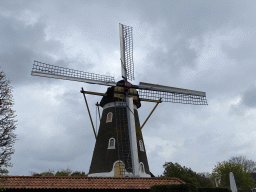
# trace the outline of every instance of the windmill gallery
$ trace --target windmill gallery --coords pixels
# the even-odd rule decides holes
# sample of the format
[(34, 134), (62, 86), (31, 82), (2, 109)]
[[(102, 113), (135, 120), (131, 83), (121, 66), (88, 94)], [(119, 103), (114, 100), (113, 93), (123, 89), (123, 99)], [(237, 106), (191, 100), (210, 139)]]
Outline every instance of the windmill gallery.
[[(161, 102), (169, 102), (199, 105), (207, 105), (206, 96), (205, 92), (191, 90), (165, 86), (140, 82), (139, 85), (134, 85), (128, 82), (128, 80), (134, 80), (133, 48), (132, 27), (120, 24), (119, 23), (120, 41), (121, 65), (121, 71), (123, 80), (116, 82), (113, 77), (84, 72), (56, 66), (34, 61), (33, 67), (31, 75), (52, 78), (75, 81), (110, 86), (105, 93), (99, 93), (81, 90), (80, 92), (83, 93), (88, 110), (89, 116), (90, 113), (86, 99), (85, 94), (90, 94), (103, 96), (99, 104), (103, 109), (101, 117), (99, 129), (97, 135), (92, 124), (94, 133), (96, 140), (88, 177), (151, 177), (152, 174), (149, 168), (145, 147), (141, 130), (149, 117), (146, 120), (141, 127), (137, 110), (141, 107), (141, 101), (156, 102), (156, 106)], [(155, 107), (150, 114), (151, 115)], [(92, 120), (90, 115), (91, 123)]]

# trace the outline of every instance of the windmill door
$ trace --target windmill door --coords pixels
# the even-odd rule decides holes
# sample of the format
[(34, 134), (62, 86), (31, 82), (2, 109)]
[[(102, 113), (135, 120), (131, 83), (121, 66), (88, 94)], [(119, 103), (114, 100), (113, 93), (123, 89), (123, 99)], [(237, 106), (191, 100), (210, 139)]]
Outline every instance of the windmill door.
[(117, 163), (116, 163), (114, 168), (115, 172), (114, 177), (123, 177), (123, 164), (119, 162)]

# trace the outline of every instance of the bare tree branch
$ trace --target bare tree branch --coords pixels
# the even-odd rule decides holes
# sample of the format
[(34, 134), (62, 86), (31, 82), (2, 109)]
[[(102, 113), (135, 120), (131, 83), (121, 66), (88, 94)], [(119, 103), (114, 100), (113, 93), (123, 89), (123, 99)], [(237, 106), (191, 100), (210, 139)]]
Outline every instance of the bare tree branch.
[(13, 165), (8, 161), (12, 160), (10, 156), (14, 153), (14, 149), (12, 148), (12, 144), (14, 143), (16, 136), (13, 132), (16, 128), (15, 121), (13, 120), (16, 115), (14, 115), (15, 110), (14, 112), (11, 108), (11, 107), (14, 103), (12, 99), (11, 88), (9, 85), (10, 81), (5, 79), (7, 78), (6, 77), (3, 71), (0, 72), (0, 151), (1, 149), (0, 156), (0, 175), (7, 174), (9, 171), (6, 169), (1, 168), (4, 167), (10, 167)]
[(252, 160), (247, 160), (245, 156), (240, 156), (238, 157), (231, 157), (231, 159), (229, 161), (236, 164), (242, 164), (243, 168), (244, 171), (247, 172), (251, 173), (255, 171), (256, 171), (256, 162), (255, 162)]

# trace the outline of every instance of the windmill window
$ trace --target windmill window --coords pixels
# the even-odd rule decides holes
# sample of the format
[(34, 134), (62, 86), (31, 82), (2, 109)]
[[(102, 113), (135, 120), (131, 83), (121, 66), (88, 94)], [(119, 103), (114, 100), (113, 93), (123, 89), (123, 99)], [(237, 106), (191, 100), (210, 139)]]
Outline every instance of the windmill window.
[(106, 123), (111, 122), (112, 122), (113, 113), (111, 112), (110, 111), (107, 115)]
[(108, 149), (115, 149), (115, 139), (114, 138), (110, 138), (109, 141), (108, 145)]
[(144, 165), (141, 161), (140, 166), (140, 170), (139, 168), (140, 172), (144, 172)]
[(141, 139), (140, 141), (139, 139), (140, 151), (144, 151), (143, 143)]

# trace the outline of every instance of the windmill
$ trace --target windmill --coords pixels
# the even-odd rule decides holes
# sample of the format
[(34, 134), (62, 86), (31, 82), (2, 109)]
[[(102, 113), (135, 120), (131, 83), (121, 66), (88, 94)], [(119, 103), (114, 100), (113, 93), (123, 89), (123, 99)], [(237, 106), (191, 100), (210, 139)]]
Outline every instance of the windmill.
[[(205, 92), (191, 90), (140, 82), (139, 85), (133, 85), (127, 80), (134, 80), (133, 48), (132, 29), (133, 28), (119, 23), (120, 41), (121, 67), (121, 72), (123, 80), (116, 82), (113, 77), (95, 74), (56, 66), (34, 61), (33, 67), (31, 75), (52, 78), (75, 81), (110, 86), (105, 94), (81, 90), (84, 96), (96, 140), (94, 151), (88, 176), (97, 177), (151, 177), (148, 164), (145, 147), (141, 130), (159, 103), (164, 102), (170, 102), (186, 104), (203, 105), (207, 105), (206, 96)], [(85, 94), (90, 94), (103, 96), (101, 103), (96, 105), (103, 107), (102, 114), (100, 120), (100, 126), (97, 135), (95, 131), (86, 99)], [(156, 105), (141, 127), (140, 124), (137, 109), (141, 107), (141, 101), (156, 102)]]

